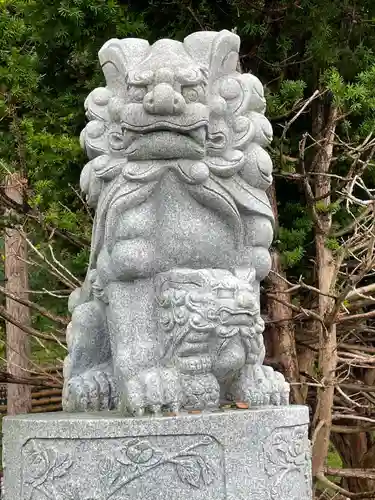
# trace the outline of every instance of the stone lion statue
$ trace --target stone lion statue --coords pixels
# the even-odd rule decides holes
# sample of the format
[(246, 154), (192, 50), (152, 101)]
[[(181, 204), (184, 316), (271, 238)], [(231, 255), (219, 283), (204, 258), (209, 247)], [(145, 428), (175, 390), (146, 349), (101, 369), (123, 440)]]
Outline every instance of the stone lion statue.
[(254, 75), (236, 72), (240, 37), (228, 31), (192, 33), (182, 41), (160, 40), (151, 45), (143, 39), (111, 39), (100, 49), (99, 56), (107, 87), (96, 88), (85, 101), (88, 123), (81, 135), (81, 143), (89, 159), (81, 174), (81, 187), (90, 205), (96, 209), (89, 266), (84, 286), (72, 293), (69, 304), (72, 319), (67, 331), (68, 353), (64, 368), (64, 410), (71, 411), (117, 409), (139, 415), (146, 411), (216, 408), (222, 398), (247, 402), (251, 405), (288, 404), (289, 388), (282, 375), (264, 366), (263, 321), (260, 315), (259, 282), (268, 274), (271, 265), (269, 249), (273, 236), (273, 214), (265, 191), (272, 182), (272, 162), (265, 148), (272, 140), (272, 128), (264, 115), (265, 103), (262, 85)]

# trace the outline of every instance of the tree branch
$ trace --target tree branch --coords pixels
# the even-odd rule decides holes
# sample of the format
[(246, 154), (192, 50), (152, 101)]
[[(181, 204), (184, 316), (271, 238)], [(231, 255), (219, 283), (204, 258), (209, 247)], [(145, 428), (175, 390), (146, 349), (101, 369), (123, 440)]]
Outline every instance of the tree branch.
[[(8, 313), (4, 307), (0, 305), (0, 317), (16, 326), (26, 333), (34, 337), (39, 338), (45, 340), (56, 342), (56, 340), (59, 336), (54, 337), (53, 335), (44, 334), (35, 329), (31, 327), (26, 326), (20, 323)], [(65, 338), (60, 338), (60, 342), (65, 342)]]

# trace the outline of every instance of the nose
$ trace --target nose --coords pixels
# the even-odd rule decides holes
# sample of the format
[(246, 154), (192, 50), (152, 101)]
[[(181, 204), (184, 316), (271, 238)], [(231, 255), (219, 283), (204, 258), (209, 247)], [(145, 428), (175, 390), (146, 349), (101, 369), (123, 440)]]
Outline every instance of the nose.
[(145, 95), (143, 102), (144, 109), (150, 114), (167, 115), (175, 115), (182, 114), (186, 108), (186, 103), (182, 95), (174, 90), (172, 86), (166, 83), (161, 83), (156, 85), (153, 89)]

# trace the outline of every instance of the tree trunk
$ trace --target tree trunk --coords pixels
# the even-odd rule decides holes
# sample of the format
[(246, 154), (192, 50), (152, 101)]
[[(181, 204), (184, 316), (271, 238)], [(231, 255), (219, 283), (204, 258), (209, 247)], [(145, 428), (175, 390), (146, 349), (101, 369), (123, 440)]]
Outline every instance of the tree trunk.
[[(363, 469), (373, 468), (375, 461), (375, 447), (372, 443), (371, 433), (362, 432), (357, 434), (340, 434), (334, 433), (332, 437), (332, 441), (342, 460), (344, 468)], [(342, 486), (352, 493), (359, 493), (375, 490), (375, 481), (369, 478), (349, 477), (342, 480)]]
[[(24, 240), (17, 229), (7, 229), (5, 233), (5, 275), (7, 291), (24, 299), (28, 299), (28, 273), (26, 261), (27, 257), (27, 248)], [(8, 372), (16, 377), (28, 377), (30, 365), (30, 348), (28, 335), (11, 323), (7, 322), (6, 327)], [(7, 407), (9, 415), (30, 412), (32, 404), (31, 391), (31, 385), (8, 384), (8, 402)], [(20, 174), (16, 173), (8, 175), (6, 182), (6, 195), (21, 205), (23, 201), (23, 180)], [(7, 297), (6, 302), (6, 311), (20, 323), (26, 325), (30, 324), (30, 313), (29, 308)]]
[[(283, 372), (288, 382), (293, 382), (298, 383), (300, 379), (296, 349), (294, 326), (292, 320), (292, 312), (287, 304), (291, 302), (291, 294), (287, 292), (288, 286), (287, 282), (282, 278), (285, 277), (281, 266), (280, 253), (275, 249), (272, 253), (272, 270), (267, 280), (269, 285), (268, 291), (278, 299), (267, 298), (267, 309), (270, 325), (267, 329), (267, 336), (272, 339), (272, 355), (278, 363), (282, 366)], [(275, 187), (273, 183), (269, 191), (269, 195), (275, 218), (275, 225), (278, 226), (278, 213), (276, 199)], [(291, 392), (293, 401), (298, 404), (304, 404), (299, 385), (291, 385)]]
[[(369, 432), (360, 432), (350, 435), (333, 433), (332, 440), (343, 462), (344, 468), (355, 468), (360, 469), (373, 468), (375, 463), (375, 443), (373, 433)], [(366, 479), (354, 477), (343, 480), (343, 486), (350, 491), (354, 493), (360, 493), (366, 491), (375, 491), (375, 480), (367, 478)], [(375, 378), (375, 369), (365, 369), (363, 376), (363, 383), (369, 386), (374, 386)]]
[[(318, 310), (320, 317), (324, 320), (327, 316), (333, 304), (333, 300), (328, 296), (332, 290), (335, 267), (335, 262), (331, 250), (327, 248), (326, 241), (331, 229), (332, 217), (328, 207), (331, 201), (331, 179), (329, 174), (333, 152), (333, 144), (338, 113), (337, 108), (331, 105), (325, 128), (322, 134), (315, 159), (313, 167), (316, 174), (315, 197), (321, 201), (327, 209), (316, 212), (318, 219), (315, 232), (316, 252), (316, 263), (318, 279), (319, 297)], [(335, 324), (328, 326), (318, 321), (319, 341), (318, 377), (323, 386), (317, 390), (317, 404), (313, 421), (314, 438), (313, 447), (313, 473), (316, 478), (323, 473), (326, 458), (328, 454), (332, 421), (332, 411), (334, 392), (334, 385), (337, 363), (337, 351), (336, 328)]]

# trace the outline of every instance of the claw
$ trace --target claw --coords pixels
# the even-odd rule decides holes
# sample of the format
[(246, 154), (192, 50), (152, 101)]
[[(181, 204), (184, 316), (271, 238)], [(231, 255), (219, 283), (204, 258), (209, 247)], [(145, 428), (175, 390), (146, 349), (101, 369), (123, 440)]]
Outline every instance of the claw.
[(177, 372), (173, 369), (159, 368), (155, 368), (141, 373), (137, 376), (127, 381), (125, 391), (122, 400), (121, 411), (126, 413), (126, 410), (135, 415), (140, 416), (144, 414), (145, 408), (149, 409), (153, 414), (160, 415), (163, 407), (169, 408), (173, 408), (173, 411), (178, 411), (181, 405), (181, 391)]
[(277, 406), (289, 404), (289, 386), (286, 382), (282, 374), (274, 371), (271, 367), (258, 365), (246, 365), (243, 370), (239, 378), (233, 386), (233, 394), (235, 398), (239, 398), (253, 406), (273, 405)]
[(143, 417), (145, 412), (145, 411), (143, 407), (140, 407), (136, 409), (135, 408), (134, 415), (137, 417)]
[(97, 400), (97, 410), (105, 410), (110, 409), (108, 402), (111, 401), (111, 395), (110, 384), (107, 377), (105, 373), (101, 372), (94, 377), (94, 380), (97, 386), (98, 397)]
[(162, 413), (161, 409), (161, 405), (153, 405), (150, 407), (151, 413), (152, 413), (156, 415), (161, 415)]
[(290, 396), (289, 391), (287, 394), (283, 393), (281, 395), (281, 400), (280, 404), (283, 406), (286, 406), (290, 404)]
[(280, 399), (280, 394), (276, 392), (274, 392), (271, 396), (270, 400), (271, 404), (276, 406), (280, 406), (280, 402), (281, 398)]
[(180, 410), (180, 403), (176, 402), (169, 405), (169, 409), (171, 413), (178, 414)]
[(271, 397), (269, 393), (265, 393), (264, 396), (263, 404), (266, 406), (270, 405), (270, 399)]
[(70, 412), (95, 411), (112, 409), (114, 405), (114, 399), (115, 393), (114, 384), (110, 375), (99, 369), (92, 369), (80, 375), (71, 378), (66, 384), (64, 388), (63, 401), (64, 410)]

